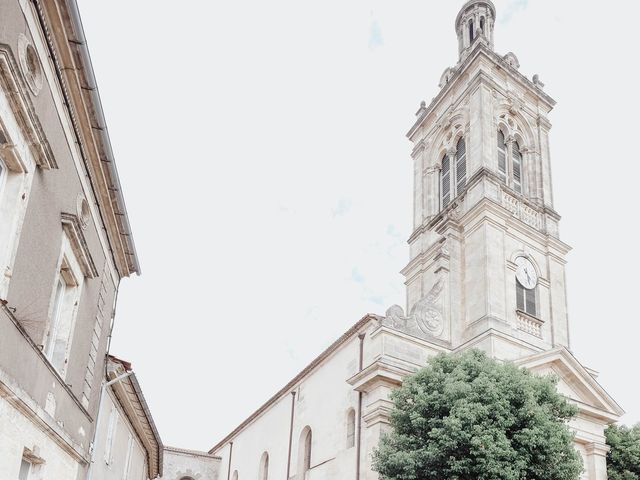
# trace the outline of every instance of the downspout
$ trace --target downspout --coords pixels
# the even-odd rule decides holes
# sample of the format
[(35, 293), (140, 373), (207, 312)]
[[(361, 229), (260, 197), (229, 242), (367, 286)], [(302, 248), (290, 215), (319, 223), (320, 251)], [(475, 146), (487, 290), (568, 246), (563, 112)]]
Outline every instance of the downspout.
[(103, 410), (102, 405), (105, 391), (110, 386), (132, 375), (134, 371), (130, 371), (121, 375), (110, 381), (102, 383), (101, 392), (100, 390), (99, 408), (96, 417), (96, 424), (91, 445), (90, 463), (87, 471), (86, 480), (92, 480), (93, 468), (95, 460), (96, 442), (99, 430), (102, 410)]
[[(357, 433), (356, 456), (356, 474), (355, 476), (356, 480), (360, 480), (361, 456), (361, 434), (362, 430), (361, 426), (362, 420), (362, 412), (363, 394), (360, 390), (358, 393), (358, 402), (357, 425)], [(359, 373), (363, 370), (363, 350), (365, 334), (364, 332), (357, 335), (360, 341), (359, 346)]]
[(232, 457), (233, 445), (233, 441), (231, 441), (229, 445), (230, 445), (229, 458), (228, 467), (228, 471), (227, 480), (230, 480), (231, 472)]
[(287, 465), (286, 480), (289, 480), (290, 476), (290, 465), (291, 459), (292, 441), (294, 421), (295, 400), (296, 392), (294, 391), (291, 392), (292, 397), (291, 412), (290, 424), (289, 441), (288, 448)]

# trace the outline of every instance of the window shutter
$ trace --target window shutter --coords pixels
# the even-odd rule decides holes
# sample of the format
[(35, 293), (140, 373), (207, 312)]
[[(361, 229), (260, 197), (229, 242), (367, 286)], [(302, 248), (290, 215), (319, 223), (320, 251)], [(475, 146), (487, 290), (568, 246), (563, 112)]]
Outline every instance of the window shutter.
[(537, 316), (537, 312), (535, 294), (535, 289), (530, 289), (532, 290), (526, 290), (525, 295), (526, 293), (526, 313), (533, 316)]
[(516, 279), (516, 293), (517, 305), (517, 309), (521, 311), (525, 311), (525, 290)]
[(522, 193), (522, 155), (518, 143), (514, 143), (512, 157), (513, 155), (513, 176), (514, 188), (517, 192)]
[(450, 172), (451, 168), (449, 156), (445, 154), (442, 160), (441, 181), (442, 208), (446, 207), (449, 203), (451, 199), (451, 191)]
[(460, 138), (457, 144), (456, 155), (456, 193), (460, 193), (466, 185), (466, 144), (463, 138)]
[(498, 172), (500, 177), (502, 181), (506, 183), (506, 147), (504, 134), (498, 129)]

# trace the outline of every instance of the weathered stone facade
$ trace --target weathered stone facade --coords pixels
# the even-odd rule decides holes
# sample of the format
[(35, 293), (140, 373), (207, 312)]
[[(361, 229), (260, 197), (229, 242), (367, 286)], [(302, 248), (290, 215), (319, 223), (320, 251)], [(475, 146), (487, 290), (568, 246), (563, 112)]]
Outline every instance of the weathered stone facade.
[(0, 0), (0, 421), (0, 478), (75, 480), (85, 478), (90, 459), (116, 297), (120, 280), (139, 271), (138, 263), (83, 34), (75, 0)]

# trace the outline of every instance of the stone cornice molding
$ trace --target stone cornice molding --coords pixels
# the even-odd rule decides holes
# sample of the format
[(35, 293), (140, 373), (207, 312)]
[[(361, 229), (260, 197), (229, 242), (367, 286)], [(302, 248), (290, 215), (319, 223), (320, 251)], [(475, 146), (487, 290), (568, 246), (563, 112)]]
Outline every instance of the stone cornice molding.
[[(155, 478), (162, 473), (162, 461), (164, 448), (136, 376), (133, 372), (130, 376), (114, 384), (110, 387), (117, 400), (127, 417), (139, 440), (147, 452), (149, 478)], [(113, 357), (109, 357), (107, 380), (113, 380), (126, 371)]]
[[(468, 56), (456, 67), (454, 73), (449, 81), (430, 103), (408, 132), (407, 137), (411, 138), (417, 130), (433, 112), (436, 108), (460, 80), (471, 64), (480, 56), (484, 56), (511, 74), (512, 79), (516, 81), (520, 86), (544, 102), (550, 110), (557, 104), (554, 99), (542, 91), (530, 80), (510, 65), (501, 57), (482, 42), (477, 42), (475, 46)], [(484, 77), (491, 81), (494, 86), (495, 82), (490, 78), (486, 72), (480, 71), (469, 81), (467, 89), (472, 88), (473, 83), (477, 82), (478, 78)]]
[(33, 0), (37, 17), (44, 35), (49, 55), (54, 66), (58, 84), (78, 146), (100, 214), (115, 265), (120, 277), (140, 273), (140, 269), (114, 159), (98, 93), (75, 2), (68, 0), (53, 2)]
[(76, 215), (67, 213), (62, 213), (61, 218), (63, 229), (69, 239), (74, 254), (79, 263), (85, 277), (90, 278), (96, 278), (99, 274), (92, 257), (84, 235), (81, 223)]
[[(12, 112), (19, 124), (22, 134), (29, 143), (28, 147), (31, 151), (37, 165), (44, 169), (54, 169), (58, 167), (51, 149), (39, 120), (22, 75), (10, 47), (4, 44), (0, 44), (0, 87), (8, 99)], [(10, 169), (18, 171), (26, 171), (26, 163), (15, 144), (16, 139), (12, 139), (0, 120), (0, 131), (3, 137), (0, 147), (3, 151), (3, 155)]]

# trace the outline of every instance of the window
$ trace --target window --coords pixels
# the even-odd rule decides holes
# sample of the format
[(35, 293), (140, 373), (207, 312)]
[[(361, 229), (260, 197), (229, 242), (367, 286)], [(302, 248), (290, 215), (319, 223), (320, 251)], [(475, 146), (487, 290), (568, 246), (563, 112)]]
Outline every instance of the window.
[(505, 137), (502, 131), (498, 130), (498, 169), (499, 175), (502, 181), (506, 183), (507, 173), (507, 165), (506, 161), (507, 155), (507, 146), (505, 141)]
[(264, 452), (262, 455), (260, 462), (259, 473), (259, 480), (268, 480), (269, 458), (268, 452)]
[(474, 40), (474, 31), (473, 20), (470, 20), (469, 23), (469, 34), (470, 44), (472, 44)]
[(451, 167), (449, 155), (445, 155), (442, 160), (441, 180), (441, 184), (442, 208), (446, 207), (450, 203), (451, 197), (451, 190), (450, 173)]
[(105, 450), (104, 459), (107, 464), (111, 464), (113, 459), (113, 447), (117, 430), (118, 414), (114, 407), (112, 408), (110, 414), (106, 441), (105, 446)]
[[(523, 193), (523, 157), (520, 145), (517, 141), (507, 141), (503, 132), (498, 129), (497, 139), (498, 161), (498, 174), (501, 180), (513, 188), (517, 193)], [(509, 163), (506, 159), (510, 159)]]
[(441, 172), (441, 208), (444, 209), (451, 201), (454, 197), (462, 192), (466, 185), (467, 172), (466, 163), (466, 142), (462, 137), (457, 141), (455, 153), (451, 155), (445, 154), (442, 159)]
[(530, 289), (525, 289), (516, 278), (516, 291), (517, 309), (527, 314), (535, 317), (537, 316), (536, 293), (536, 288)]
[(347, 416), (347, 448), (351, 448), (355, 446), (355, 413), (354, 409), (349, 409)]
[(514, 142), (513, 147), (512, 162), (513, 160), (513, 187), (518, 193), (522, 193), (522, 156), (518, 142)]
[(239, 471), (235, 470), (232, 475), (232, 480), (238, 480), (238, 472)]
[(466, 185), (466, 144), (463, 138), (460, 138), (457, 144), (456, 149), (456, 192), (459, 193), (463, 190)]
[(133, 450), (133, 438), (130, 433), (128, 439), (127, 451), (125, 461), (123, 477), (123, 480), (128, 480), (131, 468), (131, 462)]
[(68, 352), (75, 318), (76, 304), (78, 299), (79, 283), (78, 278), (74, 273), (71, 261), (64, 255), (55, 282), (49, 327), (44, 352), (51, 363), (64, 378), (68, 356)]
[(21, 463), (19, 472), (18, 476), (18, 480), (28, 480), (32, 465), (27, 459), (23, 457)]
[(485, 17), (481, 17), (480, 22), (480, 29), (486, 36), (485, 25)]
[(302, 480), (306, 478), (306, 474), (311, 468), (312, 444), (312, 432), (309, 426), (307, 426), (301, 431), (298, 449), (298, 478)]

